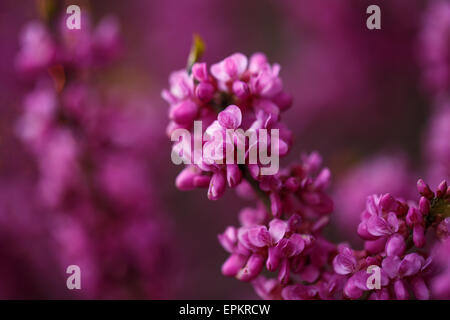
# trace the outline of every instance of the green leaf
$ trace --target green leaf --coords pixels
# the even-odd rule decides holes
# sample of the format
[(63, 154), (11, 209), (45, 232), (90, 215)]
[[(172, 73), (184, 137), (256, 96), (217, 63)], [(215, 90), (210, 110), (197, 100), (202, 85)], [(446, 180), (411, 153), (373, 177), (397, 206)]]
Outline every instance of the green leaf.
[(190, 75), (193, 64), (199, 61), (201, 58), (206, 48), (205, 44), (202, 38), (198, 34), (194, 34), (190, 51), (188, 58), (187, 65), (187, 71)]

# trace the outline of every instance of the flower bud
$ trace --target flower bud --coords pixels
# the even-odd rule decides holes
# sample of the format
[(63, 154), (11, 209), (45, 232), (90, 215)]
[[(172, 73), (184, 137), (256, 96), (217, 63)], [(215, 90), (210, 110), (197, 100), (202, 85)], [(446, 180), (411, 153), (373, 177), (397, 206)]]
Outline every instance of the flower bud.
[(221, 172), (216, 172), (218, 173), (214, 173), (209, 184), (208, 197), (211, 200), (218, 200), (224, 194), (226, 185), (225, 177), (223, 173)]
[(188, 124), (195, 120), (196, 117), (198, 112), (198, 105), (193, 102), (189, 100), (186, 100), (172, 106), (169, 113), (169, 117), (176, 122), (180, 124)]
[(420, 194), (430, 200), (434, 197), (434, 194), (426, 183), (421, 179), (420, 178), (417, 182), (417, 187)]
[(421, 248), (425, 245), (425, 230), (424, 226), (420, 224), (416, 224), (413, 228), (413, 241), (416, 247)]
[(419, 203), (419, 209), (422, 215), (424, 216), (428, 215), (430, 207), (430, 203), (428, 199), (424, 197), (421, 197)]
[(194, 63), (192, 67), (192, 74), (195, 79), (201, 82), (204, 82), (208, 80), (208, 76), (207, 65), (206, 63)]
[(195, 90), (195, 93), (196, 95), (201, 101), (206, 102), (210, 101), (213, 98), (215, 90), (214, 86), (210, 83), (206, 82), (202, 82), (198, 84)]
[(228, 276), (236, 276), (241, 268), (245, 265), (246, 259), (246, 257), (242, 255), (238, 254), (232, 254), (224, 263), (222, 266), (221, 270), (223, 275)]
[(407, 300), (409, 297), (409, 295), (404, 283), (403, 280), (399, 279), (395, 281), (394, 286), (394, 291), (397, 299), (400, 300)]
[(242, 120), (242, 115), (241, 111), (239, 107), (235, 105), (230, 105), (224, 110), (218, 114), (218, 121), (220, 125), (224, 128), (229, 129), (234, 129), (238, 128), (241, 124)]
[(411, 285), (414, 294), (417, 300), (428, 300), (430, 296), (430, 293), (423, 279), (419, 277), (417, 277), (412, 280)]
[(211, 178), (211, 176), (207, 175), (198, 175), (194, 177), (193, 182), (194, 187), (199, 188), (205, 188), (209, 186)]
[(447, 189), (447, 183), (445, 180), (440, 183), (436, 192), (436, 196), (439, 198), (440, 198), (446, 195)]
[(232, 86), (233, 92), (239, 99), (246, 99), (250, 94), (250, 90), (248, 86), (245, 82), (241, 81), (234, 81)]
[(198, 172), (192, 167), (187, 167), (181, 171), (178, 175), (175, 182), (176, 186), (179, 190), (186, 191), (194, 189), (194, 179), (198, 174)]
[(271, 206), (271, 210), (274, 217), (280, 217), (282, 213), (282, 205), (281, 200), (277, 192), (271, 192), (269, 198), (270, 198)]
[(242, 173), (237, 164), (230, 164), (228, 165), (227, 166), (227, 180), (228, 184), (230, 187), (234, 187), (240, 183), (242, 179)]
[(237, 279), (243, 281), (247, 282), (252, 280), (256, 278), (260, 273), (261, 272), (264, 265), (264, 257), (260, 254), (256, 254), (256, 253), (251, 255), (247, 262), (247, 263), (244, 268), (241, 269), (236, 276)]

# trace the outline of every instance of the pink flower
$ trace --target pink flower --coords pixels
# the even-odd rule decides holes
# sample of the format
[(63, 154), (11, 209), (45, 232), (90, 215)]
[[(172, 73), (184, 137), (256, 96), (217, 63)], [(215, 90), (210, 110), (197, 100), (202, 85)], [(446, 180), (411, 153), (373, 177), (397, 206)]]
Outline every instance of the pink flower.
[(370, 265), (381, 265), (381, 286), (386, 288), (371, 293), (370, 299), (390, 299), (389, 292), (393, 292), (396, 299), (406, 299), (410, 297), (409, 291), (418, 299), (430, 299), (429, 278), (436, 265), (433, 261), (437, 258), (426, 253), (411, 252), (411, 248), (416, 250), (425, 246), (425, 234), (426, 228), (434, 225), (435, 232), (439, 233), (439, 222), (449, 203), (450, 190), (444, 180), (434, 193), (423, 180), (419, 180), (417, 186), (421, 196), (418, 207), (412, 200), (406, 203), (387, 194), (380, 196), (372, 196), (368, 198), (366, 209), (361, 216), (362, 221), (357, 231), (365, 240), (365, 251), (357, 252), (345, 247), (340, 252), (334, 259), (333, 264), (335, 272), (344, 275), (349, 275), (343, 293), (348, 297), (354, 299), (361, 297), (365, 291), (369, 291), (364, 282), (368, 276), (364, 269)]
[(186, 100), (174, 105), (170, 108), (169, 115), (169, 117), (177, 123), (182, 125), (189, 124), (197, 117), (198, 111), (198, 106), (193, 102), (189, 100)]
[(252, 78), (250, 84), (250, 89), (252, 93), (259, 96), (264, 97), (272, 98), (279, 94), (282, 89), (282, 83), (279, 77), (280, 66), (277, 64), (271, 66), (267, 64), (261, 68), (261, 69), (257, 74), (257, 76)]
[(236, 53), (226, 58), (222, 61), (218, 63), (211, 66), (211, 74), (219, 81), (224, 83), (230, 80), (237, 80), (243, 74), (247, 67), (248, 61), (246, 56), (240, 53)]
[(391, 237), (388, 240), (386, 244), (386, 254), (389, 256), (401, 256), (404, 252), (406, 248), (406, 246), (404, 238), (400, 235), (396, 234)]
[[(216, 199), (223, 195), (221, 179), (224, 174), (228, 185), (232, 188), (239, 186), (243, 176), (249, 173), (256, 180), (261, 180), (260, 171), (267, 166), (260, 163), (258, 158), (256, 163), (250, 163), (250, 155), (264, 146), (270, 149), (273, 145), (269, 138), (264, 141), (257, 131), (261, 129), (267, 129), (270, 135), (272, 128), (279, 131), (278, 152), (279, 156), (284, 156), (288, 154), (292, 141), (292, 135), (289, 129), (281, 121), (281, 112), (287, 109), (293, 101), (288, 94), (282, 91), (282, 83), (279, 77), (279, 64), (270, 65), (264, 55), (258, 54), (253, 55), (249, 64), (246, 56), (240, 53), (236, 53), (211, 66), (209, 74), (206, 63), (197, 62), (193, 64), (191, 73), (181, 70), (172, 73), (169, 78), (169, 90), (163, 90), (161, 94), (169, 105), (169, 114), (170, 122), (166, 130), (169, 136), (178, 128), (192, 130), (194, 121), (202, 121), (203, 135), (209, 140), (203, 143), (203, 150), (209, 151), (203, 157), (202, 162), (193, 164), (212, 180), (220, 179), (215, 187), (210, 183), (209, 198)], [(241, 147), (245, 142), (244, 159), (245, 165), (225, 164), (225, 153), (226, 147)], [(226, 129), (241, 129), (245, 131), (255, 132), (255, 139), (251, 138), (248, 143), (237, 135), (227, 138)], [(173, 146), (175, 152), (192, 161), (192, 153), (187, 143), (176, 141)], [(280, 197), (276, 193), (271, 193), (272, 208), (277, 216), (281, 211), (282, 205)], [(182, 184), (184, 189), (192, 189), (193, 183)], [(326, 180), (329, 173), (324, 172), (324, 176), (319, 179)], [(202, 177), (202, 187), (207, 178)], [(226, 139), (231, 137), (231, 142)]]
[(242, 115), (241, 111), (238, 107), (234, 105), (230, 105), (223, 111), (218, 114), (218, 119), (219, 123), (223, 128), (228, 129), (235, 129), (239, 127), (241, 125), (242, 121)]
[(16, 58), (16, 65), (19, 71), (25, 73), (32, 73), (40, 71), (44, 69), (50, 65), (55, 57), (56, 47), (55, 49), (55, 44), (48, 31), (42, 23), (34, 21), (28, 24), (24, 29), (21, 36), (21, 48)]
[(374, 236), (383, 236), (392, 234), (398, 231), (399, 225), (398, 220), (395, 213), (389, 213), (386, 219), (376, 215), (372, 215), (367, 222), (367, 229), (370, 234)]
[(188, 98), (192, 96), (194, 92), (194, 84), (193, 79), (189, 76), (185, 70), (180, 70), (172, 73), (169, 78), (170, 91), (164, 90), (162, 93), (163, 98), (169, 103), (173, 103), (182, 101), (183, 99)]
[(353, 254), (353, 252), (350, 248), (346, 247), (344, 247), (341, 252), (337, 255), (335, 257), (333, 261), (333, 266), (336, 273), (342, 275), (346, 275), (352, 273), (356, 271), (357, 263), (357, 261)]
[(436, 271), (431, 280), (431, 292), (433, 297), (439, 299), (450, 299), (450, 239), (448, 239), (441, 243), (437, 243), (433, 249), (432, 256)]
[(215, 172), (212, 176), (210, 182), (208, 192), (208, 199), (213, 200), (218, 200), (224, 194), (226, 186), (226, 178), (224, 173), (222, 172)]

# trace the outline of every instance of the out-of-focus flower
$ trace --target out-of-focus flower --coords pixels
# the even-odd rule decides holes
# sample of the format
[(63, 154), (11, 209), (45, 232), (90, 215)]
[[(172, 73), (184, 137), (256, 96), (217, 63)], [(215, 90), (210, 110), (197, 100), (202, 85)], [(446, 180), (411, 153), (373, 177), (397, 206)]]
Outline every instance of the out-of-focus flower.
[[(288, 108), (292, 102), (289, 95), (282, 90), (282, 83), (279, 77), (280, 65), (271, 65), (263, 53), (257, 53), (248, 58), (240, 53), (236, 53), (217, 63), (212, 65), (209, 73), (206, 63), (194, 63), (191, 74), (184, 70), (173, 72), (169, 78), (170, 89), (162, 91), (162, 96), (169, 104), (169, 116), (171, 120), (166, 131), (170, 135), (178, 128), (193, 130), (194, 121), (201, 121), (203, 133), (209, 141), (201, 143), (202, 149), (217, 150), (222, 148), (222, 152), (211, 152), (211, 157), (203, 156), (200, 163), (195, 163), (195, 154), (191, 150), (191, 141), (182, 140), (174, 143), (173, 150), (193, 164), (185, 168), (177, 179), (177, 186), (183, 190), (187, 190), (197, 187), (204, 187), (209, 185), (208, 198), (215, 201), (225, 193), (226, 182), (231, 187), (237, 187), (248, 170), (258, 182), (263, 179), (259, 172), (264, 165), (259, 161), (249, 164), (249, 153), (258, 146), (262, 147), (258, 129), (279, 129), (278, 153), (281, 157), (287, 154), (292, 141), (290, 130), (280, 120), (280, 113)], [(222, 147), (228, 145), (239, 148), (245, 145), (244, 154), (247, 169), (234, 164), (229, 164), (225, 161), (227, 156)], [(248, 144), (236, 135), (228, 140), (226, 129), (237, 129), (250, 130), (256, 134), (256, 141), (250, 140)], [(266, 141), (266, 146), (270, 146), (270, 141)], [(213, 138), (220, 135), (221, 140)]]
[(56, 46), (48, 31), (43, 24), (37, 21), (29, 23), (24, 29), (21, 38), (21, 49), (16, 58), (16, 66), (20, 72), (33, 72), (40, 71), (48, 67), (52, 63), (55, 58), (56, 52)]
[(430, 90), (437, 98), (448, 97), (448, 93), (450, 89), (450, 44), (448, 40), (450, 33), (450, 4), (446, 1), (437, 0), (429, 2), (429, 6), (424, 16), (422, 28), (419, 35), (420, 44), (419, 51), (420, 58), (422, 64), (425, 83)]
[(434, 276), (431, 280), (431, 292), (433, 297), (439, 299), (450, 299), (450, 240), (447, 240), (442, 243), (437, 244), (433, 251), (432, 255), (436, 270), (436, 274)]
[[(242, 281), (252, 281), (256, 292), (263, 298), (273, 298), (296, 299), (305, 298), (299, 286), (301, 281), (311, 283), (305, 289), (309, 294), (308, 298), (321, 298), (325, 299), (336, 298), (338, 293), (337, 275), (334, 279), (325, 266), (330, 257), (336, 250), (335, 246), (319, 235), (328, 222), (327, 214), (333, 210), (331, 200), (323, 193), (329, 185), (330, 176), (327, 169), (319, 170), (321, 160), (317, 153), (302, 157), (302, 162), (284, 170), (278, 175), (264, 177), (260, 183), (259, 188), (263, 191), (269, 192), (270, 210), (274, 216), (269, 214), (268, 210), (261, 201), (258, 208), (254, 209), (246, 208), (241, 211), (240, 216), (241, 228), (228, 227), (223, 234), (219, 235), (219, 240), (224, 249), (230, 253), (230, 257), (225, 261), (222, 267), (222, 273), (227, 276), (232, 276)], [(277, 279), (267, 279), (261, 276), (264, 267), (271, 272), (278, 271)], [(312, 175), (319, 171), (317, 176)]]
[[(43, 297), (52, 298), (69, 298), (69, 293), (65, 286), (66, 277), (65, 272), (66, 266), (59, 265), (59, 258), (56, 253), (58, 248), (55, 244), (50, 223), (53, 218), (41, 204), (35, 195), (33, 184), (28, 179), (16, 176), (12, 179), (4, 179), (0, 184), (0, 240), (2, 244), (0, 251), (0, 280), (2, 284), (0, 288), (0, 298), (5, 299), (38, 299)], [(72, 297), (78, 297), (75, 292)]]
[(35, 76), (53, 66), (63, 65), (78, 68), (91, 68), (105, 65), (115, 59), (121, 50), (118, 24), (114, 17), (111, 16), (103, 18), (94, 30), (91, 26), (89, 15), (83, 15), (83, 27), (79, 29), (75, 29), (69, 30), (66, 26), (64, 16), (60, 21), (59, 30), (56, 30), (57, 37), (40, 21), (34, 21), (29, 23), (25, 26), (21, 36), (21, 47), (16, 59), (16, 66), (19, 74), (24, 75), (36, 75)]
[(425, 138), (423, 142), (423, 146), (426, 168), (429, 180), (437, 185), (443, 178), (448, 179), (450, 176), (450, 139), (448, 138), (450, 135), (450, 103), (447, 102), (440, 107), (435, 109), (431, 119), (430, 120), (426, 132)]

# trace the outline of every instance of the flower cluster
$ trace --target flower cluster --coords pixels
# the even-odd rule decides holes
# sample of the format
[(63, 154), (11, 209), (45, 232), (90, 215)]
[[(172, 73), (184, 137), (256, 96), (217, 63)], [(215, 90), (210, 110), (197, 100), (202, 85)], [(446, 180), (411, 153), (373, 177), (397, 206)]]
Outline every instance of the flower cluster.
[(450, 143), (448, 138), (450, 125), (450, 103), (449, 99), (450, 81), (450, 47), (448, 39), (450, 32), (450, 4), (446, 1), (437, 0), (429, 3), (423, 23), (422, 31), (420, 35), (420, 51), (422, 59), (422, 73), (426, 83), (430, 90), (430, 96), (432, 103), (432, 111), (424, 138), (423, 152), (427, 165), (427, 180), (433, 183), (437, 183), (443, 179), (450, 179)]
[[(301, 156), (301, 161), (270, 175), (260, 175), (260, 165), (247, 163), (243, 166), (232, 164), (209, 164), (202, 158), (202, 163), (186, 167), (176, 179), (176, 186), (182, 190), (209, 186), (208, 198), (213, 200), (217, 199), (224, 193), (226, 184), (237, 189), (239, 195), (249, 198), (260, 197), (257, 208), (244, 208), (240, 214), (241, 228), (228, 227), (218, 240), (231, 255), (222, 266), (223, 275), (234, 277), (242, 281), (251, 282), (262, 297), (294, 299), (309, 294), (311, 298), (319, 295), (324, 298), (334, 296), (338, 279), (343, 277), (334, 275), (328, 263), (337, 249), (320, 234), (328, 222), (328, 215), (333, 209), (333, 204), (326, 191), (330, 184), (331, 173), (327, 168), (321, 169), (322, 158), (316, 153)], [(265, 56), (259, 53), (252, 56), (249, 63), (244, 55), (237, 53), (212, 66), (209, 74), (205, 63), (195, 63), (192, 67), (192, 75), (185, 71), (178, 71), (170, 76), (171, 89), (163, 91), (162, 95), (171, 105), (169, 112), (170, 122), (168, 132), (180, 127), (192, 129), (193, 121), (199, 119), (210, 123), (204, 132), (206, 136), (226, 135), (226, 129), (269, 129), (276, 128), (280, 130), (279, 152), (281, 156), (288, 152), (291, 142), (291, 133), (280, 121), (280, 112), (285, 110), (291, 103), (289, 96), (282, 91), (281, 81), (278, 77), (280, 66), (269, 65)], [(271, 272), (278, 272), (276, 279), (266, 279), (261, 274), (264, 268)], [(175, 142), (174, 148), (184, 151), (183, 155), (193, 156), (181, 142)], [(213, 139), (204, 143), (215, 148)], [(245, 151), (247, 156), (254, 144), (250, 144)], [(310, 284), (304, 291), (302, 283)]]
[[(373, 299), (409, 299), (412, 292), (415, 298), (424, 299), (437, 295), (430, 291), (430, 283), (436, 276), (432, 255), (425, 249), (427, 230), (434, 229), (434, 239), (446, 240), (449, 232), (450, 190), (444, 180), (435, 193), (420, 179), (417, 184), (421, 197), (418, 203), (397, 198), (390, 194), (369, 196), (356, 232), (364, 241), (364, 250), (353, 250), (346, 244), (333, 244), (321, 233), (329, 221), (329, 215), (333, 210), (333, 202), (327, 194), (331, 175), (327, 168), (321, 169), (321, 157), (316, 153), (302, 156), (299, 162), (270, 175), (261, 175), (261, 163), (225, 164), (223, 154), (212, 152), (199, 163), (190, 164), (177, 176), (176, 185), (180, 190), (189, 190), (199, 187), (209, 187), (208, 198), (215, 201), (225, 192), (226, 184), (235, 187), (239, 195), (257, 202), (256, 208), (245, 208), (239, 213), (240, 227), (228, 227), (218, 238), (221, 245), (230, 255), (221, 267), (223, 274), (252, 284), (258, 295), (265, 299)], [(209, 138), (202, 146), (214, 150), (225, 144), (236, 144), (236, 139), (227, 140), (227, 129), (280, 128), (280, 155), (286, 155), (291, 145), (291, 133), (280, 121), (280, 115), (291, 103), (290, 98), (282, 91), (278, 65), (269, 65), (265, 56), (261, 54), (252, 55), (248, 64), (246, 56), (237, 53), (212, 66), (209, 71), (205, 63), (194, 63), (191, 70), (174, 72), (170, 78), (170, 90), (164, 90), (161, 95), (170, 104), (169, 115), (171, 121), (167, 130), (170, 136), (175, 129), (195, 130), (195, 121), (200, 120), (208, 123), (204, 135), (208, 138), (220, 136), (219, 142)], [(172, 138), (174, 151), (183, 158), (191, 160), (195, 158), (190, 143)], [(370, 270), (375, 267), (379, 272), (379, 287), (370, 285)], [(250, 143), (244, 152), (246, 158), (255, 145)], [(264, 274), (276, 272), (276, 276), (267, 278)]]
[[(203, 149), (215, 150), (225, 144), (230, 144), (237, 146), (241, 141), (245, 147), (243, 151), (241, 161), (230, 164), (225, 161), (225, 153), (211, 152), (211, 156), (204, 155), (200, 162), (187, 166), (180, 174), (177, 179), (177, 187), (182, 190), (188, 190), (198, 187), (209, 187), (208, 199), (215, 200), (222, 196), (227, 186), (234, 187), (241, 182), (242, 176), (251, 172), (255, 178), (259, 177), (260, 168), (264, 166), (261, 162), (249, 163), (248, 159), (252, 149), (264, 142), (258, 135), (256, 140), (246, 145), (244, 140), (234, 137), (227, 141), (226, 129), (241, 129), (245, 131), (249, 129), (255, 132), (259, 129), (279, 129), (278, 154), (282, 156), (287, 154), (292, 142), (291, 132), (280, 120), (280, 113), (291, 106), (291, 97), (282, 90), (282, 83), (279, 77), (280, 66), (276, 64), (270, 65), (264, 54), (256, 53), (249, 58), (237, 52), (218, 63), (211, 66), (209, 70), (206, 63), (194, 63), (190, 72), (183, 70), (172, 73), (169, 79), (170, 89), (162, 92), (163, 98), (170, 104), (169, 113), (170, 122), (166, 131), (170, 136), (175, 130), (181, 128), (189, 130), (193, 129), (194, 121), (201, 121), (207, 141), (202, 145)], [(186, 147), (186, 140), (175, 141), (174, 148), (175, 152), (181, 152), (183, 157), (188, 157), (191, 161), (194, 155), (190, 148), (191, 143)], [(220, 142), (212, 138), (218, 135), (224, 138)], [(265, 145), (270, 146), (270, 140), (265, 140)]]
[[(337, 279), (331, 277), (332, 270), (326, 267), (336, 248), (321, 235), (322, 230), (328, 222), (328, 215), (332, 210), (332, 202), (325, 193), (330, 181), (329, 169), (323, 169), (319, 171), (321, 160), (316, 152), (308, 156), (303, 156), (302, 162), (285, 169), (277, 175), (266, 177), (260, 184), (261, 190), (271, 190), (269, 198), (274, 198), (271, 210), (275, 217), (268, 213), (262, 202), (257, 209), (246, 208), (241, 211), (240, 216), (241, 228), (228, 227), (223, 234), (219, 235), (219, 242), (231, 254), (222, 267), (222, 273), (227, 276), (232, 276), (242, 281), (252, 281), (259, 294), (264, 297), (292, 299), (307, 298), (313, 298), (317, 295), (323, 298), (330, 297), (334, 294), (336, 287), (333, 282)], [(271, 272), (277, 271), (278, 275), (275, 282), (271, 279), (266, 279), (260, 275), (264, 267)]]
[[(22, 35), (22, 44), (16, 59), (19, 73), (33, 80), (35, 87), (24, 99), (24, 111), (18, 122), (17, 128), (18, 134), (29, 146), (36, 156), (41, 174), (40, 187), (43, 200), (49, 205), (56, 208), (64, 201), (67, 194), (75, 192), (84, 192), (80, 179), (83, 166), (87, 165), (83, 149), (89, 146), (82, 146), (77, 140), (81, 137), (89, 136), (94, 141), (107, 136), (96, 136), (101, 119), (107, 116), (105, 110), (98, 107), (101, 103), (99, 93), (91, 88), (86, 74), (95, 64), (100, 51), (105, 60), (112, 59), (116, 51), (118, 41), (118, 26), (113, 18), (104, 18), (93, 32), (89, 27), (89, 20), (84, 17), (86, 27), (79, 30), (69, 30), (61, 25), (53, 36), (53, 30), (40, 22), (33, 22), (26, 25)], [(73, 56), (78, 52), (72, 48), (84, 48), (78, 57)], [(100, 37), (106, 41), (99, 41)]]
[[(429, 288), (426, 283), (427, 278), (431, 276), (432, 257), (426, 252), (418, 251), (425, 246), (425, 233), (428, 227), (435, 230), (435, 236), (442, 239), (447, 239), (449, 234), (449, 221), (450, 189), (445, 181), (441, 183), (435, 193), (420, 179), (417, 185), (421, 197), (417, 206), (414, 202), (407, 203), (395, 198), (389, 194), (379, 196), (375, 195), (368, 197), (366, 207), (361, 216), (361, 222), (358, 228), (358, 234), (365, 240), (365, 249), (361, 251), (355, 251), (344, 245), (340, 245), (339, 252), (333, 260), (333, 266), (336, 273), (348, 277), (344, 289), (344, 296), (356, 300), (366, 294), (372, 299), (408, 299), (411, 291), (417, 299), (428, 299), (430, 295)], [(369, 266), (378, 266), (380, 270), (380, 288), (372, 288), (368, 287), (370, 272), (367, 271)]]

